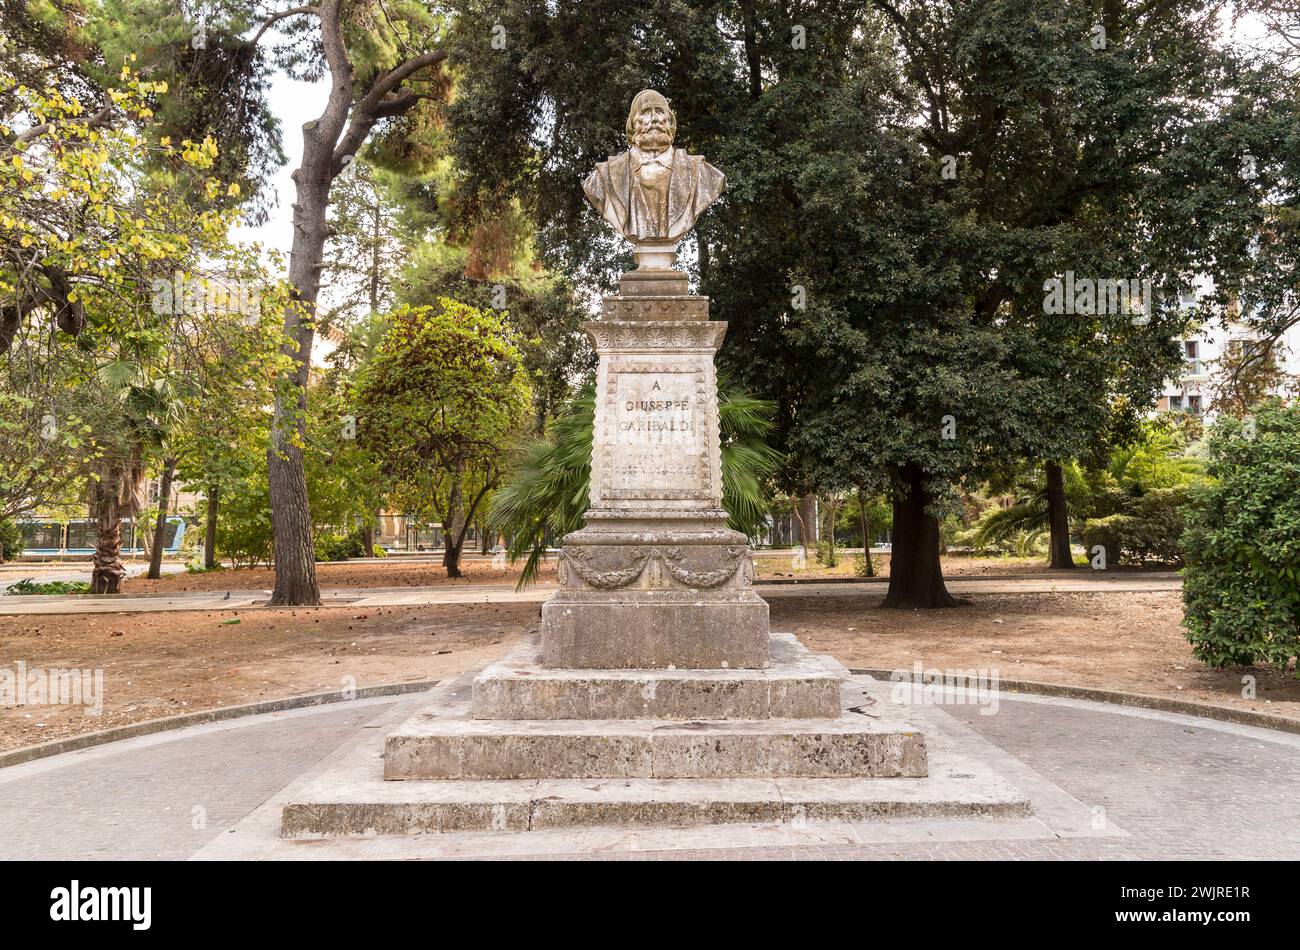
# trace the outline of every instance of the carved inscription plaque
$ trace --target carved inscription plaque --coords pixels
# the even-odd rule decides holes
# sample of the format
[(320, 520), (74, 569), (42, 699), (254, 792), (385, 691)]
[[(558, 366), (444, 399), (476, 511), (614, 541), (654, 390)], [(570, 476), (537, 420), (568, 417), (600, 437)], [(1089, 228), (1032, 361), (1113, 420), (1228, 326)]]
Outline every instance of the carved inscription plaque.
[(696, 372), (648, 371), (625, 371), (616, 371), (615, 446), (613, 457), (612, 487), (619, 492), (646, 491), (649, 497), (663, 497), (662, 493), (700, 489), (704, 483), (703, 466), (707, 465), (703, 437), (702, 407), (697, 404)]

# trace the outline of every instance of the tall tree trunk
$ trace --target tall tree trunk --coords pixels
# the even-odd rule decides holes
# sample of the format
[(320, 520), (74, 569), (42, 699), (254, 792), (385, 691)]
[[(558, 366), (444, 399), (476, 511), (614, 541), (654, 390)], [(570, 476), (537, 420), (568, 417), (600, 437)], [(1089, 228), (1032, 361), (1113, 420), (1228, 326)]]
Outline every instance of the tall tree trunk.
[(157, 518), (154, 528), (153, 540), (150, 556), (150, 565), (146, 576), (151, 579), (159, 579), (161, 575), (161, 565), (166, 532), (168, 510), (176, 461), (172, 459), (165, 459), (163, 468), (159, 493)]
[(306, 390), (328, 228), (326, 214), (332, 181), (356, 157), (377, 121), (398, 116), (412, 109), (421, 98), (403, 83), (446, 59), (446, 50), (438, 49), (416, 54), (390, 69), (369, 77), (360, 95), (344, 36), (342, 0), (322, 0), (316, 5), (276, 15), (264, 24), (257, 37), (276, 19), (307, 12), (318, 18), (322, 51), (330, 82), (329, 96), (320, 117), (303, 124), (303, 160), (292, 176), (295, 186), (289, 279), (293, 293), (284, 317), (285, 353), (292, 360), (293, 370), (282, 375), (277, 386), (268, 457), (268, 477), (274, 541), (275, 585), (270, 602), (272, 606), (320, 604), (313, 540), (301, 445), (305, 442)]
[(1047, 461), (1045, 465), (1046, 472), (1048, 513), (1050, 530), (1050, 567), (1056, 569), (1067, 569), (1075, 567), (1069, 537), (1068, 513), (1062, 465), (1055, 461)]
[(819, 539), (819, 530), (817, 496), (811, 493), (803, 496), (799, 502), (799, 516), (801, 529), (807, 528), (807, 535), (804, 539), (805, 551), (809, 543), (815, 545)]
[(91, 594), (116, 594), (120, 592), (121, 581), (126, 572), (121, 556), (121, 523), (123, 507), (124, 474), (119, 464), (112, 461), (101, 470), (101, 477), (93, 485), (92, 507), (97, 529), (96, 547), (92, 559)]
[(204, 570), (213, 570), (216, 565), (216, 543), (217, 521), (219, 501), (219, 487), (214, 483), (209, 486), (206, 501), (206, 509), (204, 559)]
[(893, 538), (888, 591), (882, 606), (893, 608), (929, 608), (958, 606), (962, 602), (947, 593), (940, 566), (940, 529), (938, 519), (925, 511), (931, 500), (924, 487), (924, 474), (914, 462), (901, 467), (899, 474), (905, 488), (904, 493), (895, 497), (893, 504)]
[(362, 528), (362, 541), (366, 557), (370, 557), (374, 556), (375, 539), (375, 530), (376, 516), (371, 515)]
[(827, 566), (833, 568), (837, 566), (835, 530), (838, 506), (838, 498), (833, 493), (828, 496), (827, 503), (827, 525), (828, 553)]
[(306, 396), (328, 226), (326, 221), (331, 183), (342, 167), (334, 154), (347, 123), (354, 96), (354, 77), (338, 32), (341, 10), (339, 0), (325, 0), (319, 15), (331, 85), (327, 103), (320, 117), (302, 125), (304, 146), (301, 165), (291, 176), (295, 186), (289, 278), (293, 293), (284, 313), (285, 353), (292, 361), (293, 369), (278, 380), (268, 453), (268, 485), (272, 518), (275, 583), (270, 602), (272, 606), (304, 606), (321, 604), (316, 574), (314, 544), (302, 449), (305, 440)]
[(446, 533), (444, 540), (444, 556), (443, 563), (449, 578), (459, 578), (463, 576), (459, 566), (462, 550), (461, 543), (451, 533)]
[(322, 134), (321, 120), (305, 124), (303, 163), (293, 176), (296, 191), (289, 276), (294, 296), (285, 311), (286, 353), (294, 362), (295, 370), (281, 378), (277, 387), (268, 460), (268, 483), (272, 516), (275, 583), (270, 602), (272, 606), (320, 605), (319, 587), (316, 579), (314, 542), (302, 450), (305, 439), (306, 395), (324, 249), (327, 233), (326, 211), (332, 178), (331, 157), (338, 133)]
[(761, 61), (758, 49), (756, 22), (757, 18), (755, 0), (746, 0), (741, 5), (743, 21), (743, 43), (747, 67), (749, 91), (750, 98), (755, 101), (762, 95), (762, 84)]
[(864, 577), (874, 577), (875, 573), (870, 550), (869, 523), (866, 513), (865, 500), (862, 488), (857, 488), (857, 499), (859, 504), (860, 522), (864, 552)]
[(807, 536), (807, 529), (805, 525), (800, 507), (800, 499), (796, 496), (792, 495), (790, 499), (792, 508), (793, 524), (797, 525), (799, 530), (799, 543), (801, 547), (803, 555), (806, 561), (808, 551)]
[(462, 576), (459, 566), (463, 540), (460, 524), (463, 517), (462, 510), (462, 495), (458, 470), (453, 476), (450, 488), (443, 528), (444, 536), (444, 558), (443, 562), (449, 578), (458, 578)]

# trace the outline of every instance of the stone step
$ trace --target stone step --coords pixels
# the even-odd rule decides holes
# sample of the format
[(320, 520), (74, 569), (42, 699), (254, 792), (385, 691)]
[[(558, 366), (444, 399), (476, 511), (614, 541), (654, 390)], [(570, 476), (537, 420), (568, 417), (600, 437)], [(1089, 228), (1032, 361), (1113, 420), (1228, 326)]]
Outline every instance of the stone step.
[(791, 634), (772, 634), (770, 641), (771, 666), (756, 670), (583, 670), (546, 668), (540, 664), (539, 645), (532, 637), (504, 659), (484, 669), (473, 681), (472, 717), (476, 719), (503, 720), (629, 720), (633, 719), (696, 720), (835, 718), (841, 716), (841, 672), (812, 654)]
[(608, 826), (645, 827), (686, 827), (738, 823), (757, 824), (879, 820), (898, 818), (963, 818), (1008, 819), (1030, 815), (1028, 799), (994, 774), (965, 764), (960, 772), (921, 779), (747, 779), (463, 781), (324, 783), (283, 806), (281, 833), (286, 838), (355, 837), (467, 831), (513, 832)]
[(674, 722), (650, 720), (479, 720), (419, 713), (386, 737), (384, 777), (391, 780), (516, 779), (794, 777), (925, 777), (928, 762), (923, 734), (848, 711), (837, 719), (786, 719)]

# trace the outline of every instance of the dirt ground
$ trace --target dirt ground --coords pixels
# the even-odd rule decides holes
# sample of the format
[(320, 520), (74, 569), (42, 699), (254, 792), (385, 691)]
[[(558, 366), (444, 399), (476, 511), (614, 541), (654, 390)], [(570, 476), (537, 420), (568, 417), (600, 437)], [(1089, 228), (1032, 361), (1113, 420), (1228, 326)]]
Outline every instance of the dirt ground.
[(259, 609), (247, 611), (61, 615), (0, 617), (0, 668), (14, 669), (21, 659), (29, 669), (103, 669), (103, 714), (88, 716), (81, 707), (47, 705), (22, 707), (0, 706), (0, 750), (197, 710), (368, 685), (446, 678), (497, 659), (539, 619), (537, 604), (478, 604), (396, 608)]
[[(317, 564), (318, 581), (323, 588), (359, 588), (424, 586), (468, 586), (478, 584), (515, 584), (519, 575), (516, 567), (478, 560), (462, 562), (464, 577), (450, 580), (440, 562), (410, 562), (396, 557), (374, 561)], [(122, 590), (125, 595), (220, 590), (270, 590), (274, 584), (273, 569), (262, 567), (253, 569), (232, 569), (200, 574), (176, 573), (152, 581), (138, 576), (124, 580)], [(1020, 574), (1069, 575), (1048, 569), (1042, 558), (979, 558), (954, 556), (942, 559), (944, 575), (954, 577), (1016, 575)], [(758, 578), (812, 580), (826, 578), (849, 578), (858, 576), (855, 558), (851, 555), (842, 558), (836, 568), (826, 568), (811, 559), (801, 567), (793, 558), (761, 556), (754, 559)], [(873, 563), (878, 577), (889, 576), (889, 555), (873, 555)], [(543, 565), (539, 577), (542, 582), (553, 582), (557, 574), (554, 557)]]
[[(464, 577), (456, 579), (448, 578), (444, 567), (437, 561), (407, 561), (397, 558), (370, 561), (321, 563), (316, 566), (318, 582), (322, 588), (358, 588), (424, 586), (468, 586), (476, 584), (514, 584), (518, 578), (518, 568), (507, 565), (496, 566), (490, 561), (464, 561), (461, 567)], [(223, 590), (270, 590), (274, 585), (274, 570), (267, 567), (217, 570), (198, 574), (179, 573), (166, 575), (156, 580), (138, 577), (124, 579), (121, 589), (124, 594), (166, 593)], [(555, 564), (553, 560), (543, 566), (539, 576), (542, 581), (555, 580)]]
[[(1176, 698), (1300, 718), (1300, 682), (1295, 675), (1260, 667), (1213, 671), (1194, 659), (1181, 627), (1181, 595), (1177, 592), (1127, 593), (968, 594), (969, 606), (935, 610), (878, 610), (881, 597), (783, 598), (771, 603), (772, 627), (793, 632), (815, 652), (833, 655), (850, 668), (912, 669), (918, 659), (926, 670), (983, 668), (1004, 679), (1077, 685)], [(1247, 675), (1255, 677), (1255, 699), (1243, 699), (1243, 679)]]
[[(21, 659), (29, 668), (103, 669), (103, 715), (87, 717), (79, 706), (0, 706), (0, 750), (190, 711), (355, 686), (444, 678), (481, 666), (503, 654), (538, 622), (538, 604), (478, 604), (368, 609), (344, 608), (0, 617), (0, 667), (14, 670)], [(1245, 708), (1300, 719), (1300, 683), (1294, 676), (1262, 669), (1212, 671), (1195, 661), (1181, 631), (1179, 593), (971, 594), (971, 606), (936, 611), (886, 611), (877, 609), (882, 596), (782, 598), (771, 602), (773, 629), (795, 632), (812, 650), (833, 655), (850, 668), (911, 668), (916, 659), (927, 669), (997, 668), (999, 677), (1107, 688)], [(1242, 699), (1242, 675), (1257, 677), (1256, 699)]]

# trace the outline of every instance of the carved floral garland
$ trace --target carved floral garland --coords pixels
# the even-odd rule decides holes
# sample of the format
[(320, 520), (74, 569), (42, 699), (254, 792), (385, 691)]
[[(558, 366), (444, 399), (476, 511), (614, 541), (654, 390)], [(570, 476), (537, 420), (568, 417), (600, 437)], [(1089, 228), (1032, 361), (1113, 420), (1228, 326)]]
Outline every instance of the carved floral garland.
[(705, 572), (690, 571), (679, 564), (683, 557), (680, 547), (666, 548), (652, 546), (631, 548), (629, 554), (634, 563), (630, 568), (607, 571), (596, 571), (590, 564), (594, 553), (588, 548), (564, 548), (560, 555), (589, 586), (600, 589), (617, 589), (628, 585), (641, 575), (652, 558), (656, 558), (666, 565), (672, 577), (685, 586), (694, 589), (710, 589), (720, 586), (733, 576), (744, 562), (744, 548), (729, 545), (725, 550), (731, 563), (717, 570)]

